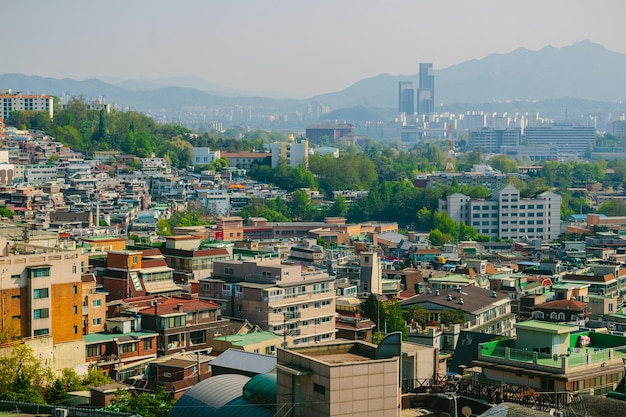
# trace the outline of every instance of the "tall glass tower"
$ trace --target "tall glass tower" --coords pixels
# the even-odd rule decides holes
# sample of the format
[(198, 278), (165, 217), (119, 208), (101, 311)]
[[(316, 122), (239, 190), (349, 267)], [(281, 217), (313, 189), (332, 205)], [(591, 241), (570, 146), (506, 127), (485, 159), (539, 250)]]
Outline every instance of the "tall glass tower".
[(415, 101), (413, 85), (412, 81), (399, 81), (399, 91), (398, 95), (399, 99), (399, 113), (404, 113), (408, 115), (413, 115), (415, 107)]
[(419, 82), (417, 102), (417, 112), (420, 114), (430, 114), (434, 112), (434, 90), (435, 84), (432, 63), (420, 63), (419, 68)]

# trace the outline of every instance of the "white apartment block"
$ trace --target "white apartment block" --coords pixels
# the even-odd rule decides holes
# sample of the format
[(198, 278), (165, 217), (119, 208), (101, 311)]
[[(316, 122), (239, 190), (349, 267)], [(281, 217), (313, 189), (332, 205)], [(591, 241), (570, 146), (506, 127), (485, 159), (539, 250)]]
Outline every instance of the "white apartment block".
[(290, 167), (295, 167), (301, 165), (308, 166), (308, 161), (309, 151), (308, 140), (304, 139), (294, 139), (293, 134), (289, 138), (288, 142), (276, 142), (271, 144), (271, 162), (273, 168), (277, 167), (281, 161), (285, 161)]
[(0, 91), (0, 118), (8, 119), (13, 111), (44, 111), (48, 113), (51, 119), (53, 116), (53, 97), (45, 95), (28, 95), (20, 93), (12, 94), (12, 90), (8, 90)]
[(207, 147), (194, 147), (193, 165), (204, 165), (209, 164), (214, 161), (220, 158), (220, 151), (212, 151)]
[(446, 200), (439, 200), (439, 211), (446, 211), (458, 224), (462, 221), (477, 229), (479, 233), (495, 238), (506, 239), (535, 238), (549, 241), (558, 238), (560, 231), (560, 213), (561, 197), (557, 194), (550, 192), (544, 192), (533, 198), (520, 198), (520, 192), (512, 185), (508, 184), (500, 187), (493, 192), (491, 199), (484, 200), (478, 199), (472, 199), (467, 195), (456, 193), (449, 195)]
[(335, 339), (335, 302), (334, 279), (326, 273), (313, 268), (303, 271), (300, 264), (283, 264), (279, 258), (247, 261), (214, 261), (213, 266), (213, 277), (200, 280), (200, 298), (207, 299), (220, 304), (224, 315), (244, 319), (264, 329), (286, 337), (295, 345), (303, 345)]
[(24, 172), (24, 176), (25, 182), (33, 184), (42, 184), (48, 182), (52, 182), (57, 181), (57, 165), (45, 165), (27, 165)]

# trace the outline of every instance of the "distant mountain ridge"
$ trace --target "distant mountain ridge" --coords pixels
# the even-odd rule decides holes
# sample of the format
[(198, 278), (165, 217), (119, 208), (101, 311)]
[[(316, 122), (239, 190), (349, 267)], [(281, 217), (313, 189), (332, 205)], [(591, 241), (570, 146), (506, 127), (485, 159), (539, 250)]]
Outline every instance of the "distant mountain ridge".
[[(548, 46), (538, 51), (521, 48), (505, 54), (493, 54), (481, 59), (471, 60), (442, 69), (435, 69), (435, 99), (438, 107), (448, 107), (460, 103), (471, 104), (518, 101), (529, 101), (571, 98), (593, 101), (626, 101), (626, 55), (611, 51), (598, 44), (584, 41), (560, 48)], [(323, 103), (334, 109), (357, 107), (397, 109), (398, 80), (410, 80), (417, 89), (418, 74), (405, 76), (384, 74), (360, 80), (340, 91), (300, 100), (252, 96), (196, 78), (174, 78), (167, 80), (119, 80), (108, 83), (95, 78), (86, 80), (57, 79), (17, 74), (1, 74), (0, 88), (37, 94), (83, 96), (88, 99), (100, 97), (121, 107), (144, 111), (162, 109), (175, 111), (187, 106), (197, 106), (254, 105), (276, 110), (293, 111), (294, 106), (301, 106), (310, 103)], [(178, 86), (167, 86), (167, 81)]]

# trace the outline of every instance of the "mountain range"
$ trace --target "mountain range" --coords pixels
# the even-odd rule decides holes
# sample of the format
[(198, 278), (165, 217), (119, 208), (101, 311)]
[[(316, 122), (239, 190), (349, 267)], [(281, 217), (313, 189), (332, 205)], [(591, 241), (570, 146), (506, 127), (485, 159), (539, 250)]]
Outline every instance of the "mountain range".
[[(559, 48), (549, 46), (537, 51), (521, 48), (505, 54), (494, 54), (441, 69), (434, 69), (436, 107), (442, 109), (492, 103), (533, 102), (551, 100), (576, 99), (597, 108), (602, 101), (620, 104), (626, 97), (626, 55), (608, 50), (601, 45), (586, 41)], [(398, 82), (409, 80), (417, 87), (418, 75), (395, 75), (383, 74), (358, 81), (341, 91), (319, 95), (303, 100), (253, 96), (197, 78), (176, 78), (161, 80), (103, 80), (94, 78), (85, 80), (57, 79), (17, 74), (0, 74), (0, 90), (6, 89), (37, 94), (82, 96), (88, 99), (99, 97), (120, 107), (143, 111), (163, 110), (176, 111), (186, 107), (258, 106), (271, 110), (290, 112), (309, 103), (322, 103), (334, 109), (348, 108), (397, 109)]]

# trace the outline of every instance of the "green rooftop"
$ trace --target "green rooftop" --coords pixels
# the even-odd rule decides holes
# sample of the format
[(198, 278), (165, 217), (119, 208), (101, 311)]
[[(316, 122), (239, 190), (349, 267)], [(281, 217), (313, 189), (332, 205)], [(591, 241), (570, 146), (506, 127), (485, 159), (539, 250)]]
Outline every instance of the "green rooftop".
[(556, 334), (569, 333), (578, 330), (578, 326), (574, 326), (542, 321), (538, 320), (531, 320), (523, 322), (517, 323), (515, 325), (515, 329), (521, 329), (525, 330)]
[(113, 339), (125, 339), (129, 337), (136, 340), (142, 339), (148, 337), (156, 336), (159, 334), (157, 332), (145, 331), (140, 332), (118, 333), (94, 333), (88, 334), (83, 336), (83, 339), (86, 344), (91, 344), (95, 343), (113, 341)]
[(282, 340), (282, 336), (279, 336), (271, 332), (265, 331), (256, 332), (240, 335), (237, 334), (224, 336), (215, 337), (214, 340), (229, 342), (233, 346), (243, 346), (257, 344), (269, 341), (276, 340)]

